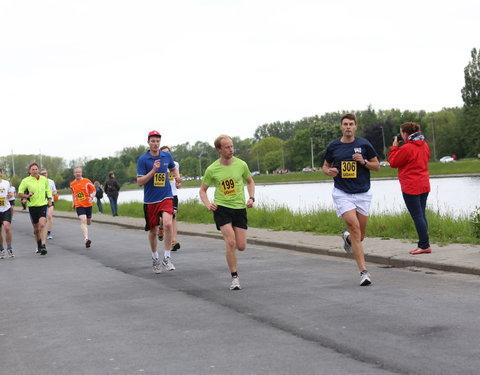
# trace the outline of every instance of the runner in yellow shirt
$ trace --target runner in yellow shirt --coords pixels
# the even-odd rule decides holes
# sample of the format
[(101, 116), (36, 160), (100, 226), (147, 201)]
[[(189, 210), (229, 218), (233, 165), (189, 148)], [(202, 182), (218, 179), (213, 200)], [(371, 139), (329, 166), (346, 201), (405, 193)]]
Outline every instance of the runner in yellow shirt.
[(35, 162), (29, 165), (28, 171), (29, 176), (23, 179), (19, 187), (18, 197), (27, 199), (27, 205), (34, 230), (34, 234), (37, 247), (36, 253), (43, 255), (47, 255), (46, 242), (46, 225), (47, 207), (52, 205), (52, 195), (47, 178), (39, 174), (39, 166)]

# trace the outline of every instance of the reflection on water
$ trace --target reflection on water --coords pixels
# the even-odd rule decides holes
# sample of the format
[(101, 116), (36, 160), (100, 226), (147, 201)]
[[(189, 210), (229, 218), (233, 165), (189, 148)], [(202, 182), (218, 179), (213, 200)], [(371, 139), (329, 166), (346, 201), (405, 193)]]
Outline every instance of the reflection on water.
[[(256, 184), (256, 203), (270, 207), (285, 206), (296, 212), (306, 212), (323, 208), (333, 208), (331, 193), (334, 182), (280, 184), (266, 185)], [(431, 178), (431, 190), (428, 200), (428, 208), (441, 213), (457, 217), (470, 214), (476, 206), (480, 206), (479, 192), (480, 188), (480, 177), (459, 177), (455, 178)], [(406, 210), (398, 180), (372, 180), (371, 189), (373, 193), (372, 208), (372, 214), (379, 213), (396, 213)], [(119, 195), (119, 203), (143, 200), (143, 190), (132, 190), (130, 191), (121, 191)], [(181, 188), (178, 193), (180, 202), (193, 199), (200, 201), (198, 194), (198, 188)], [(213, 200), (213, 188), (209, 188), (208, 192), (209, 198)], [(62, 199), (71, 200), (71, 195), (64, 195)], [(108, 202), (108, 198), (104, 198), (104, 202)]]

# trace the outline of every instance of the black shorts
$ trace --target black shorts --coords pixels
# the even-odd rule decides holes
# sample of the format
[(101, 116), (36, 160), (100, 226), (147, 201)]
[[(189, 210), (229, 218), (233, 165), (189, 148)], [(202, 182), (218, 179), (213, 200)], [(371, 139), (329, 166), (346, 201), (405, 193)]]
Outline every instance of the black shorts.
[(175, 219), (176, 213), (178, 213), (178, 196), (176, 195), (174, 196), (173, 197), (173, 206), (174, 212), (173, 216)]
[(213, 211), (214, 220), (217, 228), (219, 231), (220, 227), (226, 224), (231, 223), (235, 227), (247, 229), (247, 214), (245, 208), (241, 209), (234, 209), (223, 206), (217, 206), (217, 210)]
[(2, 226), (4, 221), (11, 223), (11, 209), (8, 210), (4, 212), (0, 212), (0, 227)]
[(82, 215), (86, 215), (89, 220), (92, 216), (92, 206), (88, 207), (76, 207), (76, 211), (78, 216)]
[(28, 207), (32, 224), (36, 224), (38, 223), (40, 218), (44, 217), (45, 219), (47, 216), (47, 205), (43, 206), (34, 206)]
[(9, 201), (11, 206), (15, 206), (15, 199)]

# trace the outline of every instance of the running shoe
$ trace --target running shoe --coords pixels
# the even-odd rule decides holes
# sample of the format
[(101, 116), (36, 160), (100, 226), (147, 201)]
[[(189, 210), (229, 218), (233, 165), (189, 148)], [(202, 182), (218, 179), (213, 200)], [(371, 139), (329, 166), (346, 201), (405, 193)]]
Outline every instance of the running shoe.
[(5, 250), (0, 250), (0, 259), (4, 259), (6, 255), (6, 254)]
[(152, 258), (153, 262), (153, 272), (157, 274), (161, 273), (162, 271), (160, 261), (161, 260), (157, 259)]
[(372, 283), (371, 280), (369, 272), (366, 270), (360, 273), (361, 278), (360, 283), (361, 286), (367, 286), (371, 284)]
[(164, 232), (163, 228), (160, 228), (158, 232), (158, 239), (159, 241), (163, 241), (164, 236)]
[(53, 239), (53, 237), (51, 233), (49, 231), (47, 234), (47, 239), (49, 240)]
[(14, 256), (13, 249), (11, 248), (7, 248), (7, 252), (9, 257), (13, 258)]
[(171, 261), (170, 257), (166, 257), (168, 258), (164, 258), (162, 264), (166, 269), (168, 271), (176, 270), (175, 269), (175, 267)]
[(431, 253), (431, 249), (430, 247), (426, 249), (424, 249), (418, 248), (410, 251), (409, 253), (413, 255), (422, 254), (426, 254)]
[(40, 253), (41, 255), (45, 255), (47, 254), (47, 250), (45, 245), (42, 245), (40, 249)]
[(240, 290), (241, 288), (238, 277), (233, 277), (232, 280), (230, 287), (230, 290)]
[(172, 246), (171, 251), (176, 251), (180, 249), (180, 245), (177, 241), (176, 243), (172, 243)]
[(90, 248), (92, 241), (89, 239), (88, 238), (85, 242), (85, 246), (86, 248)]
[(348, 236), (351, 234), (346, 230), (345, 229), (342, 233), (342, 238), (344, 241), (344, 249), (348, 254), (352, 253), (352, 250), (351, 245), (348, 241)]

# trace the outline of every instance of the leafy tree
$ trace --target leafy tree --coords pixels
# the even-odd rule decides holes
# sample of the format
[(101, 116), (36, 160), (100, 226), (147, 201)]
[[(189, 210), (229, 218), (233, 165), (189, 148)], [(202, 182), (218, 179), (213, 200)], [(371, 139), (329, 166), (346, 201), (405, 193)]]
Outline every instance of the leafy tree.
[(464, 124), (463, 143), (465, 147), (465, 154), (468, 156), (478, 156), (480, 153), (480, 137), (477, 136), (478, 134), (480, 123), (480, 55), (475, 47), (470, 54), (472, 59), (464, 69), (465, 85), (462, 90), (462, 98), (464, 102)]
[(465, 107), (480, 106), (480, 53), (478, 53), (477, 49), (473, 48), (471, 52), (471, 57), (472, 59), (464, 69), (465, 85), (461, 91)]
[(264, 163), (265, 169), (269, 171), (270, 172), (272, 172), (277, 169), (282, 169), (283, 167), (283, 156), (281, 151), (275, 150), (277, 151), (271, 151), (266, 153), (264, 157)]

